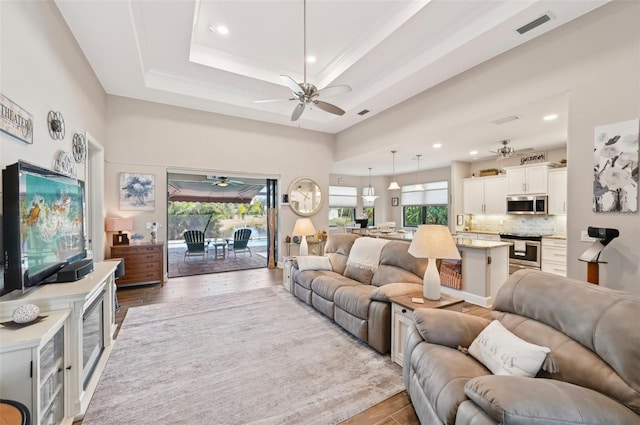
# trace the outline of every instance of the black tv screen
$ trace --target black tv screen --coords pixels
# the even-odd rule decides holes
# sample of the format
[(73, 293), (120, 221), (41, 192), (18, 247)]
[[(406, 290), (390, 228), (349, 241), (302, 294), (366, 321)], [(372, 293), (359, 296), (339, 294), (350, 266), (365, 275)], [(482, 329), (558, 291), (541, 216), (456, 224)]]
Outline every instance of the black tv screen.
[(18, 289), (24, 290), (41, 283), (57, 273), (62, 267), (86, 257), (86, 248), (84, 210), (84, 183), (78, 179), (20, 161), (7, 167), (3, 172), (3, 233), (5, 260), (4, 283), (3, 293)]

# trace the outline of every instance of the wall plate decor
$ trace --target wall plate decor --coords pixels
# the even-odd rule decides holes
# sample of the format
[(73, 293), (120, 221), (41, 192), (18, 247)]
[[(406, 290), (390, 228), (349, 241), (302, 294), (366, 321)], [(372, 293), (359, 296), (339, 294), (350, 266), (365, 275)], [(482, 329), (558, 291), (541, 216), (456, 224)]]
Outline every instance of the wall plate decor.
[(33, 116), (4, 96), (0, 94), (0, 130), (27, 144), (33, 144)]
[(65, 125), (63, 116), (60, 112), (51, 110), (49, 111), (47, 119), (49, 132), (50, 136), (55, 140), (62, 140), (65, 135)]
[(155, 176), (151, 174), (120, 173), (120, 183), (119, 187), (120, 195), (119, 202), (120, 206), (120, 210), (134, 210), (155, 211)]
[(638, 213), (638, 207), (639, 183), (638, 179), (640, 119), (631, 120), (595, 127), (594, 158), (593, 211), (608, 213)]
[(77, 133), (73, 134), (72, 149), (74, 160), (78, 163), (84, 163), (86, 159), (86, 143), (84, 135)]
[(73, 175), (73, 161), (71, 157), (67, 152), (63, 151), (59, 151), (55, 159), (54, 168), (57, 171), (63, 174), (69, 175)]

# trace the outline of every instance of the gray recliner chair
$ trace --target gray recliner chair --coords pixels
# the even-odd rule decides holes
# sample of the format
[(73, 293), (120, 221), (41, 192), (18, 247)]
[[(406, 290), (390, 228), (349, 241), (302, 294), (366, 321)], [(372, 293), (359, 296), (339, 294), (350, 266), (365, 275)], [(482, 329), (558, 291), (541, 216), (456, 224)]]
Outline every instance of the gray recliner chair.
[(549, 348), (557, 369), (552, 372), (541, 369), (535, 377), (494, 375), (482, 364), (459, 348), (468, 348), (477, 336), (489, 324), (489, 320), (461, 313), (434, 309), (418, 309), (414, 311), (415, 323), (410, 327), (405, 353), (403, 374), (406, 387), (418, 416), (422, 424), (488, 425), (503, 424), (561, 425), (572, 424), (607, 425), (640, 424), (640, 297), (594, 285), (538, 271), (522, 270), (510, 276), (499, 291), (494, 302), (492, 316), (513, 334), (530, 343)]

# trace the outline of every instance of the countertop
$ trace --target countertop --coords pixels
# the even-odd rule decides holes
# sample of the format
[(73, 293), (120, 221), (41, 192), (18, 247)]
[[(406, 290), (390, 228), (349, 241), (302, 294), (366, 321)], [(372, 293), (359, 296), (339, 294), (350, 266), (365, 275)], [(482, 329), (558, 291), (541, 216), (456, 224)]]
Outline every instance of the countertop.
[(499, 241), (492, 241), (471, 239), (457, 238), (456, 240), (456, 244), (458, 247), (467, 248), (486, 249), (512, 245), (512, 243)]

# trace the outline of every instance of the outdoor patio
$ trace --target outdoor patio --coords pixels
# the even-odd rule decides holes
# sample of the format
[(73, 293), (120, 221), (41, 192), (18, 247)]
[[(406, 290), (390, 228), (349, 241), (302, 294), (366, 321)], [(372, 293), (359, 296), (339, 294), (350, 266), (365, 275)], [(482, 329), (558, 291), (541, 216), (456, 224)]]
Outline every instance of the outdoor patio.
[(245, 251), (241, 252), (234, 256), (233, 252), (229, 253), (225, 247), (225, 258), (215, 258), (214, 248), (211, 243), (204, 258), (199, 256), (192, 256), (185, 259), (186, 244), (182, 241), (169, 241), (168, 246), (168, 278), (203, 274), (207, 274), (259, 268), (267, 268), (267, 240), (259, 237), (254, 240), (252, 239), (249, 243), (252, 255)]

